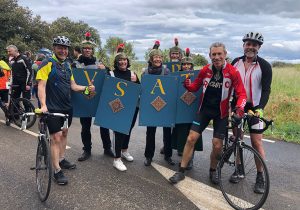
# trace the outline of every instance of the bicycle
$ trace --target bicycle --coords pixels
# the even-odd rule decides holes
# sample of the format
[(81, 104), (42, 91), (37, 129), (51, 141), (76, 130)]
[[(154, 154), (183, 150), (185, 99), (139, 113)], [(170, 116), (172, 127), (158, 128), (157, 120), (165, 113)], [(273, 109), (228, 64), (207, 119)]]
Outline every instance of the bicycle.
[[(24, 113), (22, 117), (22, 121), (26, 121), (26, 117), (27, 118), (31, 116), (36, 116), (40, 117), (38, 126), (39, 130), (38, 141), (36, 156), (36, 162), (35, 167), (31, 168), (31, 169), (36, 171), (36, 182), (37, 190), (39, 198), (42, 202), (46, 201), (50, 193), (51, 186), (52, 170), (52, 166), (50, 146), (50, 135), (48, 130), (46, 121), (48, 117), (60, 117), (64, 119), (64, 123), (62, 129), (68, 129), (68, 114), (56, 113), (41, 113), (40, 109), (36, 109), (35, 112), (28, 113)], [(26, 129), (26, 123), (22, 123), (22, 130)]]
[[(6, 125), (9, 126), (10, 126), (11, 122), (13, 122), (19, 127), (23, 126), (22, 125), (22, 115), (27, 112), (33, 112), (35, 108), (33, 104), (30, 101), (30, 100), (23, 98), (13, 98), (12, 99), (11, 94), (9, 94), (10, 96), (9, 104), (7, 107), (4, 102), (0, 100), (0, 107), (3, 111), (5, 115), (6, 121)], [(28, 118), (26, 124), (27, 122), (27, 128), (29, 128), (33, 126), (36, 120), (36, 116), (31, 116), (33, 117)], [(15, 87), (13, 86), (11, 85), (11, 87)]]
[[(220, 188), (224, 197), (231, 207), (238, 209), (257, 210), (263, 206), (269, 194), (270, 182), (267, 166), (266, 166), (265, 162), (259, 153), (253, 148), (245, 143), (243, 139), (244, 129), (246, 122), (255, 116), (246, 113), (239, 123), (232, 122), (232, 126), (227, 128), (230, 129), (236, 129), (237, 133), (236, 136), (228, 138), (228, 129), (225, 137), (225, 142), (223, 148), (223, 152), (217, 168), (218, 169), (219, 183)], [(262, 170), (262, 172), (264, 183), (264, 192), (260, 194), (254, 192), (254, 185), (256, 181), (257, 168), (256, 165), (259, 165)], [(267, 130), (270, 125), (273, 126), (273, 121), (262, 118), (258, 118), (263, 122), (264, 126), (261, 131)], [(238, 181), (233, 183), (230, 179), (234, 172), (238, 177)]]

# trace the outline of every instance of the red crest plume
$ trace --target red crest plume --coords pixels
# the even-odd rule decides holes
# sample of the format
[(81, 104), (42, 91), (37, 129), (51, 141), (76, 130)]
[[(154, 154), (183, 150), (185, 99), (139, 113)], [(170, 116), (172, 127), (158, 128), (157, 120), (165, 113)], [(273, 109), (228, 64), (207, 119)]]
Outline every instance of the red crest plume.
[(90, 40), (91, 36), (91, 33), (90, 32), (86, 32), (85, 34), (86, 40)]
[(175, 46), (178, 46), (178, 38), (175, 38), (174, 40)]
[(90, 32), (86, 32), (85, 35), (87, 37), (91, 37), (91, 33)]
[(124, 43), (122, 43), (118, 45), (117, 48), (117, 53), (123, 52), (125, 48), (125, 47)]
[(154, 49), (158, 49), (160, 45), (160, 41), (158, 40), (156, 40), (154, 45), (153, 48)]
[(188, 48), (186, 48), (186, 56), (189, 57), (190, 55), (190, 49)]

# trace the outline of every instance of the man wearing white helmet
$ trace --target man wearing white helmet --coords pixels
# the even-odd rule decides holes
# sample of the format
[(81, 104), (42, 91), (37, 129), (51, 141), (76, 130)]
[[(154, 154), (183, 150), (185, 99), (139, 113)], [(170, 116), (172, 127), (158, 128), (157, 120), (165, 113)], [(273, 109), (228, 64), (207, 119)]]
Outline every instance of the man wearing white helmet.
[[(248, 32), (243, 38), (243, 42), (244, 55), (233, 60), (232, 65), (236, 67), (239, 71), (247, 94), (247, 102), (244, 111), (247, 112), (250, 110), (254, 112), (257, 117), (263, 117), (263, 111), (268, 101), (271, 89), (272, 75), (272, 70), (271, 66), (267, 61), (257, 55), (260, 48), (264, 41), (263, 35), (258, 32)], [(259, 118), (253, 118), (248, 122), (250, 127), (250, 134), (252, 146), (260, 153), (264, 160), (265, 158), (265, 153), (262, 142), (262, 132), (256, 130), (252, 132), (251, 127), (256, 126), (260, 124)], [(262, 173), (262, 169), (261, 165), (257, 164), (257, 174), (256, 183), (254, 189), (255, 193), (263, 194), (265, 189), (264, 188), (264, 181)], [(233, 183), (237, 183), (244, 177), (241, 171), (243, 170), (239, 170), (233, 174), (229, 180)]]
[[(41, 104), (41, 111), (44, 112), (69, 114), (69, 127), (71, 124), (72, 118), (71, 90), (81, 92), (88, 93), (95, 90), (94, 86), (85, 86), (77, 85), (72, 74), (70, 64), (66, 61), (68, 54), (68, 50), (71, 45), (70, 40), (64, 36), (59, 36), (53, 39), (53, 56), (43, 61), (38, 70), (36, 78), (38, 81), (38, 94)], [(65, 152), (67, 141), (67, 137), (68, 129), (62, 129), (63, 125), (61, 118), (53, 117), (49, 117), (47, 120), (47, 126), (50, 134), (51, 142), (50, 146), (51, 152), (51, 157), (54, 170), (54, 179), (58, 184), (63, 185), (68, 184), (68, 179), (64, 175), (61, 169), (73, 169), (77, 166), (65, 159)]]

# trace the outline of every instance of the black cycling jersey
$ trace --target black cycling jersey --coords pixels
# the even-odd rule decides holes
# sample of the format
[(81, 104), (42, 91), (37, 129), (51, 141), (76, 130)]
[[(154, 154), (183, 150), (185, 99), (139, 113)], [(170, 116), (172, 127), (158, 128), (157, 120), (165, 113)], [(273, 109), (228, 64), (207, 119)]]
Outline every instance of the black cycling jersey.
[(13, 80), (22, 81), (27, 85), (31, 85), (32, 84), (33, 72), (30, 62), (25, 56), (21, 55), (18, 56), (13, 58), (10, 63), (12, 68), (12, 78)]
[(220, 107), (222, 92), (223, 76), (222, 71), (217, 71), (213, 65), (213, 69), (212, 69), (214, 73), (207, 87), (203, 101), (203, 106), (201, 107), (208, 107), (217, 111), (220, 111)]

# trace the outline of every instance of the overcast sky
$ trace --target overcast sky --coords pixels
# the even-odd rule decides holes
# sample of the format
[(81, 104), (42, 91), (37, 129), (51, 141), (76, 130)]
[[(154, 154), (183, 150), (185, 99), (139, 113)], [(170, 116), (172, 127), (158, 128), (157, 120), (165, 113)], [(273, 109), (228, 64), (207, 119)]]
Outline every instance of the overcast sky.
[(103, 44), (109, 36), (118, 36), (134, 44), (134, 49), (139, 60), (144, 60), (145, 51), (150, 47), (152, 47), (155, 40), (160, 40), (162, 49), (169, 48), (174, 45), (173, 40), (176, 36), (179, 40), (179, 44), (182, 49), (189, 47), (192, 53), (199, 53), (207, 57), (209, 47), (211, 43), (218, 41), (223, 42), (226, 46), (229, 53), (229, 57), (233, 58), (242, 55), (242, 38), (244, 34), (250, 31), (257, 31), (263, 34), (265, 42), (260, 50), (259, 54), (263, 57), (270, 61), (277, 60), (282, 60), (300, 63), (300, 0), (250, 0), (246, 1), (240, 0), (233, 1), (227, 0), (174, 0), (170, 1), (166, 0), (154, 0), (150, 1), (142, 0), (133, 0), (129, 1), (115, 0), (100, 1), (96, 0), (19, 0), (20, 5), (28, 7), (36, 15), (41, 15), (42, 19), (48, 22), (51, 22), (61, 16), (66, 16), (74, 21), (82, 20), (99, 31)]

